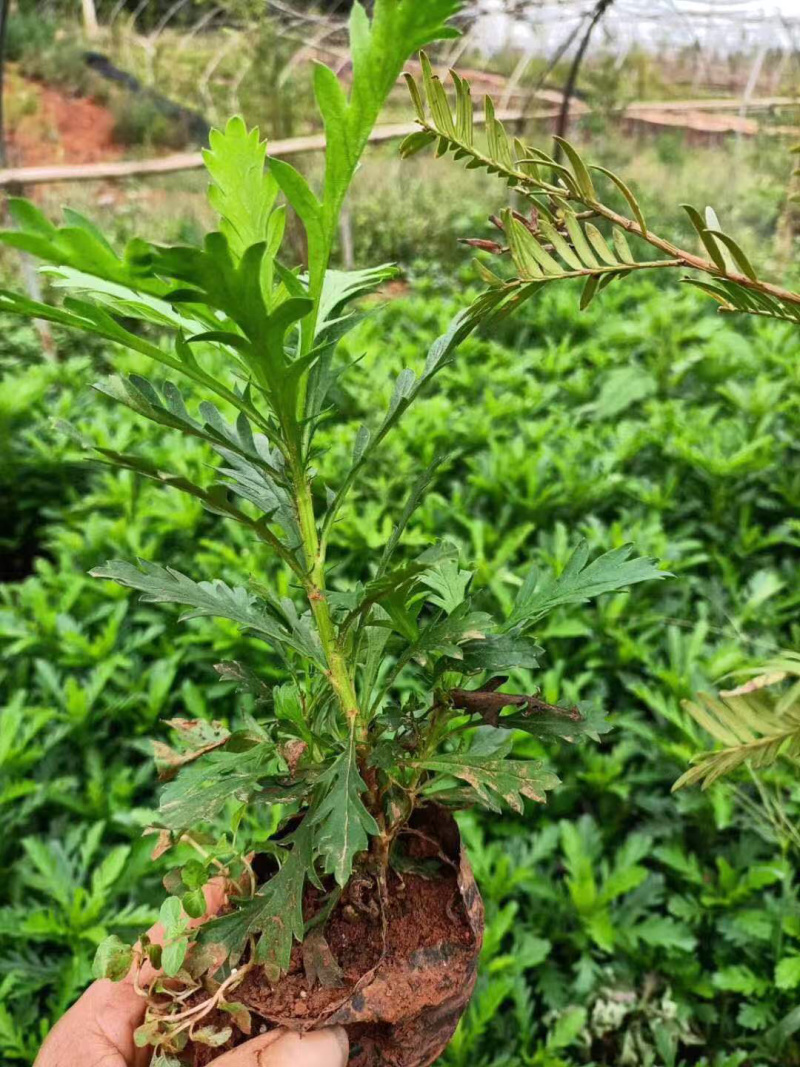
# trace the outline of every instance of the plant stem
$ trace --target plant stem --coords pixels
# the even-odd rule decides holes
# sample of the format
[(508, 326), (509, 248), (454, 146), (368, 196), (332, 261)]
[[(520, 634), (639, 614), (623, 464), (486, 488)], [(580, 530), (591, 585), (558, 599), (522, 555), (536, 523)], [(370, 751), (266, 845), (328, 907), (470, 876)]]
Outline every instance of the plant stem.
[(750, 290), (769, 294), (783, 302), (796, 305), (800, 304), (800, 294), (762, 280), (754, 280), (741, 273), (733, 272), (723, 272), (708, 260), (682, 249), (648, 230), (645, 235), (638, 223), (597, 202), (583, 201), (595, 212), (621, 228), (641, 238), (680, 262), (685, 266), (719, 278), (724, 281), (731, 281)]
[(295, 501), (306, 564), (305, 588), (328, 665), (328, 678), (351, 729), (355, 729), (359, 714), (358, 702), (353, 678), (341, 649), (326, 594), (325, 571), (325, 558), (318, 534), (310, 485), (306, 474), (297, 464), (293, 464), (293, 481)]

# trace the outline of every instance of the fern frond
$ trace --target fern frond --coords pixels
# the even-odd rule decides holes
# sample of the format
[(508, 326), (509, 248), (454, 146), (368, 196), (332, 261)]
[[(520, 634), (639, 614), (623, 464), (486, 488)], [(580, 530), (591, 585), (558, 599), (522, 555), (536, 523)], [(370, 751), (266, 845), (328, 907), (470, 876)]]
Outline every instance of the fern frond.
[[(541, 223), (534, 230), (506, 211), (504, 228), (518, 277), (505, 283), (490, 271), (480, 270), (494, 291), (481, 305), (482, 313), (495, 312), (523, 290), (530, 296), (532, 284), (585, 276), (581, 309), (612, 280), (641, 269), (689, 269), (712, 277), (710, 282), (690, 277), (682, 279), (717, 301), (721, 312), (756, 315), (800, 325), (800, 295), (761, 279), (743, 248), (721, 228), (713, 208), (706, 209), (705, 218), (689, 204), (683, 207), (708, 259), (680, 248), (656, 235), (646, 222), (639, 202), (623, 179), (606, 168), (587, 163), (575, 147), (562, 138), (555, 138), (567, 162), (563, 165), (547, 152), (509, 136), (488, 95), (484, 103), (485, 146), (477, 144), (470, 84), (454, 72), (450, 71), (455, 94), (455, 115), (440, 78), (435, 73), (426, 54), (421, 53), (422, 81), (419, 85), (410, 74), (406, 74), (420, 130), (406, 138), (400, 149), (404, 158), (435, 143), (437, 157), (452, 152), (456, 160), (465, 160), (467, 169), (483, 169), (499, 177), (530, 200)], [(633, 218), (625, 217), (603, 202), (595, 186), (592, 171), (607, 178), (626, 201)], [(666, 255), (664, 259), (636, 261), (625, 234), (637, 236)], [(611, 242), (591, 223), (578, 218), (585, 213), (611, 224)]]
[[(701, 753), (693, 757), (693, 766), (674, 783), (673, 792), (685, 786), (700, 783), (704, 790), (719, 778), (748, 765), (755, 769), (762, 769), (775, 763), (781, 757), (796, 760), (800, 759), (800, 655), (789, 651), (759, 668), (751, 680), (733, 689), (720, 691), (718, 697), (705, 693), (699, 693), (696, 702), (688, 701), (683, 705), (698, 724), (723, 746), (720, 750)], [(775, 692), (773, 688), (792, 677), (797, 679), (787, 689)]]

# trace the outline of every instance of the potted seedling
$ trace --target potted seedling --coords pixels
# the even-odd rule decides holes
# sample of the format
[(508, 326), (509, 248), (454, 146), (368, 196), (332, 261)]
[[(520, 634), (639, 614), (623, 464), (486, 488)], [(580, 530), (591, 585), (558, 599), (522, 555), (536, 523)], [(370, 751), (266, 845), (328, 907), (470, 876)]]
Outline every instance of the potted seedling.
[[(409, 53), (446, 35), (455, 0), (377, 0), (371, 21), (358, 3), (351, 16), (352, 84), (349, 94), (326, 66), (315, 68), (315, 91), (329, 141), (321, 196), (287, 162), (269, 157), (258, 133), (236, 118), (212, 134), (205, 160), (217, 225), (200, 246), (167, 247), (135, 239), (119, 254), (90, 221), (72, 211), (58, 228), (28, 202), (11, 202), (16, 227), (2, 239), (44, 260), (51, 282), (68, 294), (60, 308), (2, 292), (0, 310), (50, 321), (106, 339), (111, 353), (128, 350), (151, 358), (157, 378), (120, 374), (96, 388), (160, 427), (204, 441), (218, 460), (209, 484), (195, 483), (139, 456), (98, 448), (100, 459), (198, 498), (219, 521), (218, 536), (237, 522), (291, 575), (291, 596), (278, 596), (262, 574), (242, 589), (181, 574), (164, 561), (107, 562), (92, 573), (138, 591), (146, 601), (181, 604), (187, 617), (222, 616), (265, 644), (262, 658), (218, 665), (220, 676), (252, 694), (254, 711), (232, 729), (218, 722), (172, 720), (176, 746), (156, 749), (164, 783), (156, 822), (154, 856), (180, 856), (164, 880), (164, 946), (109, 938), (97, 951), (96, 975), (118, 979), (133, 970), (149, 1008), (136, 1042), (152, 1048), (155, 1067), (205, 1063), (267, 1026), (306, 1030), (338, 1023), (348, 1028), (354, 1062), (422, 1067), (442, 1052), (471, 994), (482, 937), (482, 904), (451, 812), (469, 806), (523, 813), (526, 799), (541, 803), (558, 780), (539, 763), (513, 755), (515, 731), (572, 741), (600, 726), (584, 709), (551, 706), (532, 693), (509, 693), (508, 672), (536, 669), (542, 655), (534, 634), (549, 611), (663, 575), (652, 560), (633, 558), (628, 545), (591, 559), (581, 543), (560, 575), (522, 574), (511, 611), (500, 619), (451, 544), (435, 542), (414, 557), (404, 550), (404, 533), (436, 472), (424, 469), (398, 506), (393, 534), (357, 582), (331, 581), (330, 535), (358, 479), (411, 404), (455, 357), (458, 346), (481, 321), (531, 288), (514, 281), (498, 300), (498, 282), (432, 346), (420, 375), (405, 369), (396, 379), (387, 409), (355, 433), (350, 467), (331, 485), (317, 473), (320, 424), (336, 417), (332, 386), (349, 372), (336, 347), (359, 317), (350, 306), (391, 274), (386, 268), (344, 273), (329, 266), (341, 205), (370, 131)], [(307, 236), (308, 262), (303, 268), (286, 263), (283, 241), (287, 205), (298, 216)], [(205, 910), (204, 886), (214, 877), (225, 883), (226, 903), (217, 915), (196, 929), (188, 924)], [(285, 682), (272, 688), (260, 676), (263, 660), (282, 665)], [(509, 214), (516, 259), (531, 246)], [(424, 66), (439, 122), (446, 122), (437, 86)], [(405, 150), (421, 147), (437, 135), (424, 128)], [(554, 224), (556, 247), (568, 247)]]

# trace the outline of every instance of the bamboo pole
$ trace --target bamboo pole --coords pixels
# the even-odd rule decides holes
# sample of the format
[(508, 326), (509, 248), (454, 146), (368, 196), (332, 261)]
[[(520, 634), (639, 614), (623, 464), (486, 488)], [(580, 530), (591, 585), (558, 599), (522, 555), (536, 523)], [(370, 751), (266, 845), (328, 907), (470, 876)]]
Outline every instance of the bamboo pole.
[[(84, 164), (45, 165), (36, 167), (0, 169), (0, 189), (22, 185), (29, 186), (59, 182), (113, 180), (192, 171), (203, 168), (202, 153), (179, 153), (147, 160), (129, 160)], [(737, 111), (741, 106), (741, 99), (706, 99), (663, 102), (634, 102), (614, 112), (623, 117), (659, 124), (653, 113), (660, 112), (670, 117), (665, 121), (670, 125), (680, 125), (679, 116), (683, 111)], [(279, 158), (324, 150), (326, 142), (322, 133), (295, 138), (271, 141), (269, 145), (270, 155)], [(369, 141), (376, 143), (402, 138), (419, 129), (416, 124), (382, 125), (373, 131)], [(536, 112), (525, 112), (517, 110), (498, 111), (497, 117), (502, 121), (511, 123), (555, 118), (558, 114), (557, 107)], [(752, 98), (748, 103), (749, 112), (797, 104), (793, 97)], [(571, 111), (585, 111), (585, 106), (578, 100), (572, 102)], [(482, 123), (484, 118), (479, 112), (475, 117), (476, 123)], [(697, 128), (695, 122), (687, 122), (687, 127)], [(794, 135), (793, 128), (788, 135)]]
[[(203, 168), (203, 155), (199, 153), (180, 153), (153, 159), (120, 161), (86, 164), (69, 164), (0, 170), (0, 189), (22, 184), (28, 186), (65, 181), (88, 181), (121, 179), (192, 171)], [(269, 155), (279, 158), (324, 150), (326, 143), (324, 133), (269, 142)], [(375, 129), (370, 137), (371, 144), (402, 138), (418, 130), (418, 124), (383, 125)], [(550, 110), (528, 116), (516, 111), (498, 113), (498, 118), (511, 123), (530, 118), (550, 118), (555, 113)], [(483, 121), (482, 116), (477, 115), (476, 122)]]

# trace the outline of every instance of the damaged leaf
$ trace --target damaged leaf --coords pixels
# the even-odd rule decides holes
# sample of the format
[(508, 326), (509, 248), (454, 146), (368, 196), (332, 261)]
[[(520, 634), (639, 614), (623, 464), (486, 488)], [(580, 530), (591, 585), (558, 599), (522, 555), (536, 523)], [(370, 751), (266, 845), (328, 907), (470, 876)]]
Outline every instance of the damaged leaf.
[(232, 1027), (226, 1027), (221, 1030), (209, 1025), (192, 1030), (191, 1036), (193, 1041), (198, 1044), (213, 1048), (217, 1048), (227, 1043), (232, 1038)]
[(303, 965), (309, 988), (313, 989), (318, 985), (322, 988), (327, 989), (340, 988), (343, 984), (343, 974), (325, 938), (323, 931), (319, 926), (306, 935), (302, 948)]
[(221, 723), (202, 720), (175, 719), (166, 721), (178, 734), (181, 750), (176, 750), (161, 742), (153, 741), (153, 747), (156, 765), (162, 779), (173, 775), (182, 766), (193, 761), (202, 755), (224, 745), (230, 736), (230, 732)]
[(98, 946), (95, 956), (92, 973), (96, 979), (106, 978), (116, 982), (122, 980), (128, 973), (133, 961), (133, 948), (126, 944), (116, 935), (111, 935)]
[[(546, 791), (554, 789), (559, 783), (557, 776), (544, 770), (540, 762), (483, 757), (470, 753), (440, 754), (427, 759), (419, 765), (441, 777), (454, 777), (467, 782), (474, 792), (478, 802), (496, 813), (502, 811), (500, 799), (520, 815), (524, 811), (523, 796), (543, 804)], [(427, 794), (435, 797), (438, 779), (434, 778), (426, 789)]]
[(227, 1002), (223, 1000), (218, 1003), (219, 1010), (223, 1011), (231, 1015), (236, 1026), (247, 1036), (251, 1035), (252, 1031), (252, 1017), (250, 1012), (245, 1005), (238, 1002)]
[(210, 752), (181, 770), (177, 777), (162, 789), (159, 811), (160, 819), (167, 828), (177, 832), (211, 819), (233, 798), (243, 804), (257, 790), (260, 784), (278, 771), (277, 755), (271, 745), (260, 744), (245, 752), (228, 752), (223, 749)]

